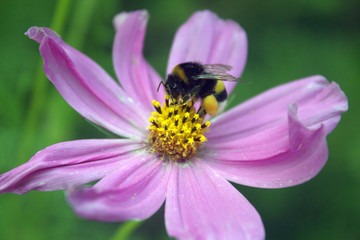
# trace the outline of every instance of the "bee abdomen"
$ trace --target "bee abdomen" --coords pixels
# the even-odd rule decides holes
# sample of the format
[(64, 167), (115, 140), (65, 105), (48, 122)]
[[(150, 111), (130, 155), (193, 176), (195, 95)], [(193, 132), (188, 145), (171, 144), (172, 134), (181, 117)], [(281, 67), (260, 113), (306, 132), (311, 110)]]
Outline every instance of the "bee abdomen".
[(214, 94), (216, 98), (216, 99), (218, 102), (222, 102), (226, 100), (227, 98), (227, 93), (224, 83), (221, 81), (217, 81), (217, 82), (214, 89)]

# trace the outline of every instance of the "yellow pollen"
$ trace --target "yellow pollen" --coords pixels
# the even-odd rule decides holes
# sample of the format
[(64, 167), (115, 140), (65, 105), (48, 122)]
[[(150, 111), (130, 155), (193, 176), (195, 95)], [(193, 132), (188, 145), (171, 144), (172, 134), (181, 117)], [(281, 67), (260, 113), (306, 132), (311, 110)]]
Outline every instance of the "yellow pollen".
[(196, 154), (198, 149), (203, 142), (207, 141), (204, 133), (208, 131), (210, 125), (209, 121), (204, 122), (204, 118), (199, 116), (196, 112), (193, 101), (190, 101), (185, 104), (174, 103), (168, 95), (165, 96), (165, 102), (162, 107), (161, 104), (155, 100), (151, 101), (156, 111), (152, 112), (152, 116), (150, 116), (149, 121), (150, 122), (148, 139), (151, 144), (152, 151), (158, 153), (165, 158), (177, 162), (183, 162), (192, 157)]

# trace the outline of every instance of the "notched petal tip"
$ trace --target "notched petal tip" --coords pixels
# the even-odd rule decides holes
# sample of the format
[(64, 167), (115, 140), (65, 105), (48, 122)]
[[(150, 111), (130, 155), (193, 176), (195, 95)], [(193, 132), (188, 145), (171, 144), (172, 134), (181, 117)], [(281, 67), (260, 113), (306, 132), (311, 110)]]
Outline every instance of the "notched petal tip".
[(297, 119), (297, 116), (298, 106), (296, 102), (293, 102), (289, 104), (288, 108), (288, 112), (289, 116), (290, 116), (295, 119)]
[(32, 27), (30, 27), (25, 34), (27, 36), (31, 39), (37, 41), (39, 43), (41, 42), (44, 37), (44, 34), (41, 28), (36, 26)]
[(36, 41), (36, 42), (40, 43), (47, 37), (55, 39), (60, 39), (60, 36), (50, 29), (45, 27), (41, 27), (33, 26), (34, 27), (30, 27), (25, 34), (27, 36), (31, 39)]
[(147, 10), (137, 10), (139, 11), (127, 12), (123, 12), (116, 15), (113, 20), (113, 23), (115, 30), (118, 30), (126, 20), (127, 19), (131, 16), (133, 16), (136, 18), (140, 19), (142, 22), (143, 23), (142, 28), (145, 27), (147, 22), (149, 18), (149, 14)]
[(196, 12), (192, 14), (191, 18), (218, 18), (218, 17), (215, 13), (210, 10), (206, 9), (201, 10), (197, 11)]
[(337, 96), (338, 104), (336, 107), (339, 111), (344, 112), (346, 112), (348, 109), (348, 99), (346, 95), (341, 89), (339, 85), (335, 82), (331, 82), (329, 88), (329, 92), (326, 96), (326, 97)]

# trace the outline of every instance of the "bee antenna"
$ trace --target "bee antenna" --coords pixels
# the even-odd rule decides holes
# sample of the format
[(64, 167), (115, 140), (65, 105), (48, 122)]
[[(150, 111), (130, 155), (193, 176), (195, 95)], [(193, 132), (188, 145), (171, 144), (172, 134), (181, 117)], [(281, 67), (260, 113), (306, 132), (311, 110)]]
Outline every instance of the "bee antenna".
[(164, 81), (160, 81), (159, 86), (158, 84), (157, 93), (159, 90), (161, 85), (165, 86), (166, 85), (162, 82)]
[(167, 87), (167, 92), (168, 92), (170, 96), (172, 101), (174, 102), (175, 101), (171, 91), (170, 87), (167, 85), (162, 81), (161, 80), (158, 86), (157, 91), (158, 93), (159, 90), (161, 85), (163, 85), (166, 89)]
[(164, 84), (164, 86), (166, 89), (168, 94), (169, 94), (172, 101), (173, 102), (175, 102), (175, 100), (172, 94), (172, 92), (169, 86), (169, 85)]

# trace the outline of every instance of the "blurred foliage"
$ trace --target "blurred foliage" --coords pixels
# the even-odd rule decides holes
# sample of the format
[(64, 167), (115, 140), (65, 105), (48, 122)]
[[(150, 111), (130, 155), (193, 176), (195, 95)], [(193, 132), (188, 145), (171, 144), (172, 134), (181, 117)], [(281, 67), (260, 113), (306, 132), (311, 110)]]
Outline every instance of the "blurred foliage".
[[(208, 0), (173, 0), (119, 1), (78, 0), (70, 2), (61, 33), (65, 40), (98, 62), (113, 76), (111, 53), (113, 36), (112, 17), (119, 12), (146, 8), (151, 16), (148, 27), (144, 51), (145, 56), (161, 75), (165, 75), (168, 54), (175, 31), (195, 10), (208, 9), (215, 11), (220, 17), (232, 19), (240, 23), (248, 34), (249, 46), (248, 63), (242, 78), (253, 83), (237, 85), (235, 104), (276, 85), (313, 74), (321, 74), (338, 83), (349, 98), (350, 110), (344, 114), (340, 124), (328, 138), (330, 152), (329, 161), (321, 173), (308, 183), (292, 188), (272, 190), (257, 189), (241, 186), (236, 186), (260, 212), (265, 225), (268, 239), (360, 239), (358, 227), (360, 212), (360, 160), (360, 111), (356, 104), (360, 104), (360, 28), (359, 1), (323, 0), (310, 1), (304, 0), (285, 1), (235, 0), (222, 1)], [(37, 120), (32, 126), (31, 132), (35, 133), (27, 147), (21, 146), (25, 138), (24, 134), (31, 104), (34, 98), (34, 84), (40, 59), (38, 45), (22, 34), (31, 26), (52, 26), (57, 2), (42, 0), (1, 0), (0, 5), (0, 132), (0, 173), (7, 171), (26, 161), (37, 151), (53, 143), (69, 140), (91, 138), (104, 138), (103, 134), (95, 129), (70, 108), (50, 83), (43, 78), (45, 91), (37, 116)], [(5, 194), (0, 196), (0, 239), (20, 240), (65, 239), (111, 239), (119, 225), (118, 223), (106, 223), (84, 220), (77, 217), (67, 204), (61, 191), (44, 193), (35, 191), (24, 195)], [(139, 227), (131, 239), (167, 239), (162, 210)]]

